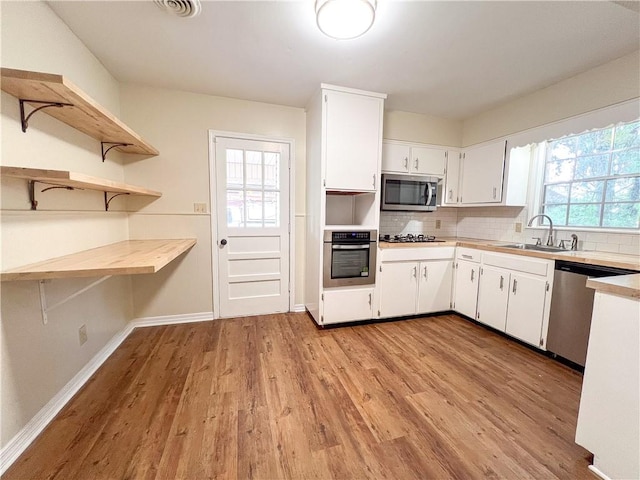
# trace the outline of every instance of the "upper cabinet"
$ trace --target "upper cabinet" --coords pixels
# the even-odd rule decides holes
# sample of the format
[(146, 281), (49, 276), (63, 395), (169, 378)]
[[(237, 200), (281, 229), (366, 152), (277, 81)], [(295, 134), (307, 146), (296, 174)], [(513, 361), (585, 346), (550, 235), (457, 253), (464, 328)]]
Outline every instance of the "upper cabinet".
[(380, 181), (379, 177), (381, 153), (383, 109), (385, 95), (373, 94), (345, 89), (334, 89), (324, 84), (322, 89), (323, 115), (323, 132), (322, 139), (325, 168), (324, 185), (326, 190), (358, 192), (376, 192)]
[(463, 156), (462, 181), (461, 188), (461, 203), (466, 204), (491, 203), (500, 203), (502, 199), (503, 178), (506, 142), (502, 141), (465, 149)]
[(462, 161), (462, 153), (458, 150), (449, 149), (446, 153), (446, 161), (445, 176), (442, 195), (440, 197), (442, 207), (443, 206), (456, 206), (460, 200), (460, 190), (459, 190)]
[(447, 151), (443, 148), (436, 148), (422, 145), (396, 141), (386, 140), (383, 142), (382, 159), (382, 171), (386, 172), (416, 174), (422, 174), (436, 176), (443, 176), (445, 172), (446, 158)]

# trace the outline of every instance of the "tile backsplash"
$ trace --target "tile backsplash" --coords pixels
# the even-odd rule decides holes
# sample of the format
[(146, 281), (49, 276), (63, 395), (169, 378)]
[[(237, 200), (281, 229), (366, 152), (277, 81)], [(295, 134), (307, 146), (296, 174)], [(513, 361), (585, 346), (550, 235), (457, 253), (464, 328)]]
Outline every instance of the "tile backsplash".
[[(417, 234), (434, 235), (438, 237), (465, 237), (519, 243), (533, 243), (535, 237), (542, 237), (542, 243), (546, 242), (547, 234), (546, 230), (527, 228), (529, 217), (526, 207), (484, 207), (450, 208), (442, 207), (434, 212), (380, 212), (380, 234)], [(577, 229), (556, 231), (554, 242), (557, 246), (560, 240), (566, 240), (569, 246), (572, 232), (579, 236), (579, 250), (590, 250), (640, 255), (640, 233), (603, 233)], [(521, 223), (522, 231), (516, 232), (516, 223)], [(436, 220), (440, 221), (440, 228), (436, 228)]]

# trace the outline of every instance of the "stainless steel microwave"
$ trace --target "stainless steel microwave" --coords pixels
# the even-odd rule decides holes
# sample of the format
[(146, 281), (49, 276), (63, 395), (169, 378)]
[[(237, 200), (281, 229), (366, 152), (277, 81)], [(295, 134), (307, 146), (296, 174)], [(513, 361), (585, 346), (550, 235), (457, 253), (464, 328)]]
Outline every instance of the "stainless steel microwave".
[(388, 174), (382, 174), (382, 191), (381, 210), (402, 211), (435, 211), (437, 207), (437, 187), (439, 179), (435, 177)]

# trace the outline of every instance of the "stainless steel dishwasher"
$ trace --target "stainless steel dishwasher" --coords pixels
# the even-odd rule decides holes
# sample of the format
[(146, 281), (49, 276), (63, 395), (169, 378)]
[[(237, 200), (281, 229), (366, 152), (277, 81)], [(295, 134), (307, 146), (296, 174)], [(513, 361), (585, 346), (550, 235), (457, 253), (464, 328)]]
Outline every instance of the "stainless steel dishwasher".
[(635, 271), (561, 261), (556, 261), (550, 311), (549, 326), (547, 340), (547, 350), (584, 368), (585, 363), (593, 306), (594, 290), (586, 287), (586, 282), (589, 277), (603, 277), (639, 273)]

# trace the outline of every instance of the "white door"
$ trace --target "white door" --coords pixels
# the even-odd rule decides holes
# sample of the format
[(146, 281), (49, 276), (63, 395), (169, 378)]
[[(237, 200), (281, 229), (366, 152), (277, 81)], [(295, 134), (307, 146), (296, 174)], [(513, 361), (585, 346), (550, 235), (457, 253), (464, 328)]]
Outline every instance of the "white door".
[(485, 203), (501, 203), (505, 152), (506, 145), (504, 141), (498, 141), (484, 146), (471, 148), (465, 151), (464, 155), (461, 194), (461, 200), (462, 204)]
[(418, 272), (419, 264), (416, 262), (399, 262), (397, 263), (383, 263), (380, 275), (380, 311), (382, 317), (389, 317), (411, 315), (416, 314), (416, 299), (418, 288)]
[(451, 298), (452, 282), (453, 262), (450, 260), (437, 260), (439, 261), (420, 262), (419, 272), (420, 284), (419, 284), (418, 307), (417, 313), (428, 313), (445, 311), (451, 309)]
[(474, 263), (459, 260), (457, 266), (455, 281), (455, 293), (454, 310), (462, 314), (472, 318), (476, 318), (476, 312), (478, 289), (478, 281), (479, 265)]
[(508, 304), (506, 328), (506, 333), (539, 348), (542, 334), (542, 326), (544, 315), (544, 309), (546, 297), (546, 279), (533, 277), (520, 274), (512, 274)]
[(217, 258), (218, 272), (219, 316), (226, 317), (284, 312), (289, 311), (289, 144), (224, 137), (215, 137), (215, 156), (217, 227)]
[(478, 296), (477, 316), (477, 320), (498, 330), (504, 332), (506, 323), (508, 296), (510, 281), (510, 276), (509, 272), (502, 269), (487, 266), (483, 266), (482, 270)]
[(456, 205), (459, 201), (459, 192), (460, 170), (461, 165), (460, 152), (453, 150), (449, 150), (447, 153), (446, 172), (445, 179), (445, 190), (441, 201), (443, 205)]
[(382, 151), (382, 165), (381, 170), (385, 172), (409, 173), (409, 167), (410, 149), (407, 145), (383, 142)]
[(323, 293), (323, 313), (321, 319), (321, 324), (330, 324), (343, 323), (360, 320), (365, 320), (373, 318), (373, 302), (374, 288), (355, 288), (353, 289), (343, 289), (325, 290)]
[(446, 150), (423, 147), (411, 147), (411, 153), (410, 172), (418, 174), (426, 174), (440, 176), (444, 175), (446, 156)]

